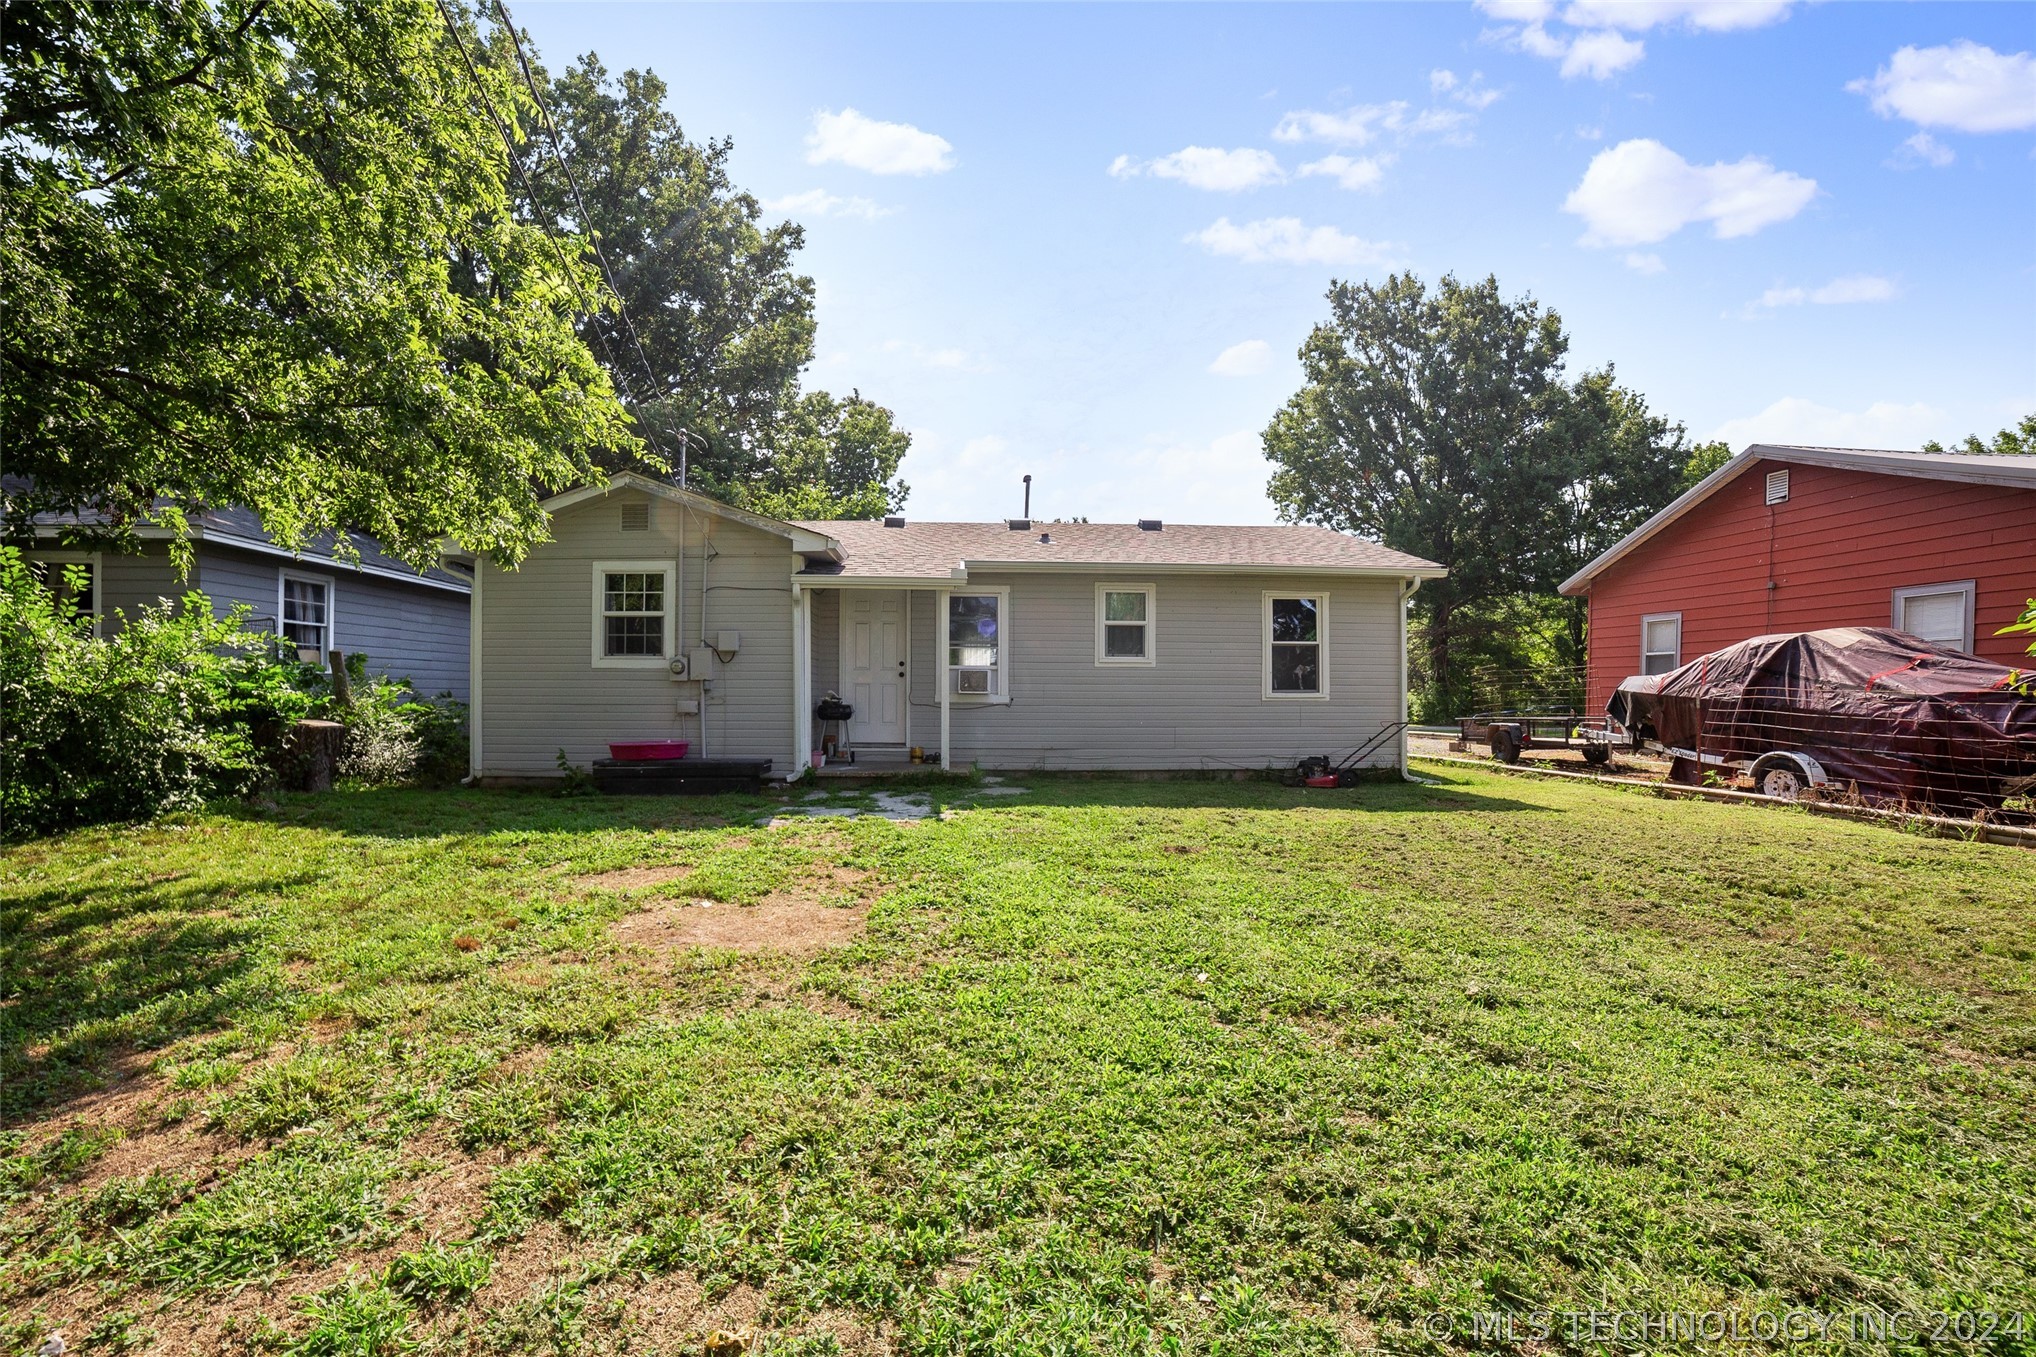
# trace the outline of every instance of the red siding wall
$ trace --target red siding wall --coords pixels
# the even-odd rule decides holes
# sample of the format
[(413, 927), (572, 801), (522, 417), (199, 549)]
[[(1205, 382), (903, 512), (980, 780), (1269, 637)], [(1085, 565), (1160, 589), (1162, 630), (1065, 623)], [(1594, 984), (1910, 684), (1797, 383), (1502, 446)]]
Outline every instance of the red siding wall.
[[(2004, 664), (2023, 661), (2030, 637), (1995, 637), (2036, 593), (2036, 492), (1757, 459), (1719, 491), (1602, 573), (1590, 586), (1589, 651), (1590, 710), (1599, 710), (1620, 679), (1640, 672), (1640, 620), (1645, 614), (1681, 612), (1683, 661), (1755, 635), (1843, 626), (1889, 626), (1892, 619), (1892, 590), (1905, 586), (1976, 579), (1974, 633), (1976, 653)], [(1763, 503), (1766, 474), (1782, 466), (1791, 469), (1790, 499), (1770, 509)]]

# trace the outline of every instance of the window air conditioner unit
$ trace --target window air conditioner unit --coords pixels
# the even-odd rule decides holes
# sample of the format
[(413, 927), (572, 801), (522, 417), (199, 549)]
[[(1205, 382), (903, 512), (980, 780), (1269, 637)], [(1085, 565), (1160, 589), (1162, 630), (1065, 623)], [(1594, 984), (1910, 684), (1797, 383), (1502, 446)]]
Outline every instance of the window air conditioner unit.
[(954, 691), (959, 694), (986, 695), (990, 694), (990, 672), (986, 669), (958, 669), (954, 671)]

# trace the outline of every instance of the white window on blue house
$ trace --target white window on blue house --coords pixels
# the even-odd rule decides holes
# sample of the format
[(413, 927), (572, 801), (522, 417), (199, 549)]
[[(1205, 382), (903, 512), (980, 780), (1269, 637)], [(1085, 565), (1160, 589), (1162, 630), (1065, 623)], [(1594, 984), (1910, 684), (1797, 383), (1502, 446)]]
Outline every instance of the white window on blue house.
[(300, 660), (309, 663), (324, 663), (331, 646), (332, 615), (330, 582), (320, 579), (285, 574), (282, 578), (279, 608), (280, 629), (286, 641), (296, 649)]

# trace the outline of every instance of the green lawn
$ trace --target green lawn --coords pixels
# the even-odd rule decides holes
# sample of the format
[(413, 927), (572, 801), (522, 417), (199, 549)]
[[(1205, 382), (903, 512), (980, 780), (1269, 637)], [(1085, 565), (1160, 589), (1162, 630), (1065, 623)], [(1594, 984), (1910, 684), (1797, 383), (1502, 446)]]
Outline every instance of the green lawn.
[[(278, 811), (81, 834), (1, 854), (0, 1352), (29, 1352), (59, 1325), (77, 1352), (696, 1352), (721, 1328), (763, 1353), (1315, 1353), (1470, 1349), (1468, 1327), (1437, 1342), (1423, 1317), (1503, 1310), (2036, 1310), (2036, 855), (1806, 816), (1437, 768), (1431, 784), (1303, 793), (1262, 783), (1025, 780), (1027, 795), (990, 797), (969, 783), (930, 789), (953, 813), (921, 823), (828, 819), (764, 829), (773, 801), (568, 800), (498, 793), (345, 793), (287, 800)], [(688, 945), (701, 935), (739, 943), (759, 922), (796, 928), (804, 954)], [(1541, 1350), (1625, 1350), (1557, 1334)], [(1853, 1349), (1944, 1350), (1920, 1337)]]

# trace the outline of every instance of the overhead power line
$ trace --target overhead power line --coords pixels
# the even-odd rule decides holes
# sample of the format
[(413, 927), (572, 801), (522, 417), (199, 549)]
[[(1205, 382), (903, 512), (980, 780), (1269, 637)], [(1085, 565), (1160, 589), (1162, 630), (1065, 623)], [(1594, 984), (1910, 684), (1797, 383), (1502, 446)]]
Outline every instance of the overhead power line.
[[(533, 204), (535, 217), (591, 323), (624, 397), (631, 395), (624, 364), (618, 358), (595, 305), (582, 286), (553, 224), (547, 217), (523, 164), (507, 122), (495, 107), (446, 0), (434, 0), (460, 54), (474, 91), (501, 139), (511, 167), (528, 200)], [(626, 304), (593, 234), (577, 184), (566, 164), (547, 108), (538, 92), (505, 9), (497, 7), (515, 45), (519, 65), (552, 139), (554, 154), (565, 172), (597, 261), (650, 384), (650, 398), (657, 399), (659, 383), (627, 313)], [(672, 462), (649, 423), (643, 425), (646, 440), (662, 460)], [(682, 486), (685, 482), (688, 430), (678, 429), (681, 452), (679, 464)]]
[[(513, 19), (504, 0), (492, 0), (495, 11), (508, 34), (525, 84), (531, 94), (541, 121), (550, 139), (554, 157), (569, 187), (583, 228), (600, 270), (616, 300), (618, 315), (654, 394), (658, 393), (660, 384), (641, 342), (618, 283), (592, 224), (578, 180), (565, 156), (564, 143), (543, 94), (535, 80)], [(685, 471), (683, 459), (687, 436), (681, 428), (681, 481), (683, 485)]]

